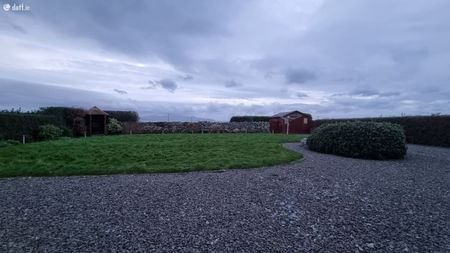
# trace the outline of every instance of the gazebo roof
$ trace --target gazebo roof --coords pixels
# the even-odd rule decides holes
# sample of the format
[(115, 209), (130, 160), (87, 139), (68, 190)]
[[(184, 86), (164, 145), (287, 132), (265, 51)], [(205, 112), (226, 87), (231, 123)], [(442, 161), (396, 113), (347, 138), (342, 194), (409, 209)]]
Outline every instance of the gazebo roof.
[(295, 110), (296, 111), (282, 112), (281, 112), (272, 116), (272, 118), (283, 118), (291, 114), (296, 112), (302, 114), (306, 116), (312, 116), (309, 114), (305, 113)]
[(105, 112), (98, 108), (98, 107), (95, 106), (90, 109), (86, 111), (86, 115), (101, 115), (108, 116), (109, 114)]

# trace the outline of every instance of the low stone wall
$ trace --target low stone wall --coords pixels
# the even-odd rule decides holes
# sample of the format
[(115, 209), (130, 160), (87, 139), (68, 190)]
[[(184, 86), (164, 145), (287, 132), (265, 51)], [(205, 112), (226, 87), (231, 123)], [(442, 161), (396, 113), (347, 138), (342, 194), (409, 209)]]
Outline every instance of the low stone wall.
[(269, 122), (193, 122), (195, 123), (187, 122), (143, 122), (141, 123), (124, 123), (124, 133), (187, 133), (269, 133)]

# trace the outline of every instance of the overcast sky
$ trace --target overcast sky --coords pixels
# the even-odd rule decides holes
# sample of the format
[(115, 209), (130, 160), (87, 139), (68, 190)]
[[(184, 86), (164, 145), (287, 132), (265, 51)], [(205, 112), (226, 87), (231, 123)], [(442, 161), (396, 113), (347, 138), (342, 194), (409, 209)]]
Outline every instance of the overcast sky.
[(0, 109), (21, 108), (25, 110), (36, 109), (43, 106), (74, 106), (87, 108), (96, 105), (104, 109), (137, 110), (143, 120), (162, 120), (170, 114), (171, 120), (210, 119), (224, 121), (235, 115), (271, 115), (281, 111), (298, 110), (310, 113), (316, 118), (329, 118), (450, 113), (450, 1), (446, 0), (322, 0), (245, 0), (204, 0), (130, 1), (54, 0), (16, 1), (0, 0), (1, 4), (25, 4), (31, 11), (0, 10)]

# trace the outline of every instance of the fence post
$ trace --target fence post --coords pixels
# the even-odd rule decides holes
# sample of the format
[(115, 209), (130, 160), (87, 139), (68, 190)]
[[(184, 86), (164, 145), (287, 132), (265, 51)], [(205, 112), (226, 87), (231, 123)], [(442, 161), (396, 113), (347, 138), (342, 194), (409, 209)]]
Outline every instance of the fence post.
[(22, 143), (25, 144), (25, 138), (26, 138), (24, 134), (22, 137)]

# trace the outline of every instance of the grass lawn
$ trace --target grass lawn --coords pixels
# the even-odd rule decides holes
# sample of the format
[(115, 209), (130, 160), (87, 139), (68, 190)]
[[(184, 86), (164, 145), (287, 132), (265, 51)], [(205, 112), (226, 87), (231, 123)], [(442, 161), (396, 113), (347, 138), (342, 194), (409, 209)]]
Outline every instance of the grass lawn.
[(149, 135), (136, 135), (102, 136), (86, 138), (78, 138), (34, 143), (0, 148), (0, 177), (21, 176), (53, 176), (99, 174), (134, 173), (167, 172), (183, 172), (199, 170), (208, 170), (238, 168), (249, 168), (273, 165), (292, 161), (301, 158), (300, 154), (282, 148), (282, 143), (300, 141), (302, 136), (298, 135), (258, 134), (153, 134)]

